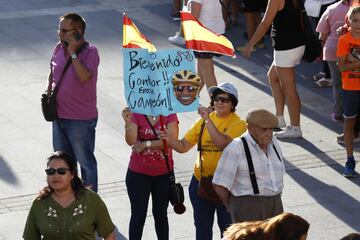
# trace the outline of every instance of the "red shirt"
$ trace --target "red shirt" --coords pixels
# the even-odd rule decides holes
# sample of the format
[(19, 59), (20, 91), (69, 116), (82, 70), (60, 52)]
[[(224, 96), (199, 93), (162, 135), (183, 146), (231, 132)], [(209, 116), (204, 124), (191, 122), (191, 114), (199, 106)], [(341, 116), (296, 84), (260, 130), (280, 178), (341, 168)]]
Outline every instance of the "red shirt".
[[(137, 154), (134, 150), (132, 153), (129, 164), (129, 169), (135, 172), (153, 176), (163, 175), (169, 172), (166, 161), (161, 149), (153, 149), (149, 148)], [(154, 140), (158, 138), (159, 134), (160, 124), (158, 120), (154, 127), (155, 131), (157, 131), (157, 135), (154, 134), (151, 127), (146, 119), (146, 115), (138, 114), (133, 112), (131, 121), (138, 126), (137, 140), (139, 141)], [(175, 114), (171, 114), (164, 118), (166, 125), (173, 122), (178, 122), (177, 115)], [(170, 170), (174, 169), (173, 168), (173, 164), (172, 151), (173, 150), (169, 149), (169, 156), (168, 158)]]

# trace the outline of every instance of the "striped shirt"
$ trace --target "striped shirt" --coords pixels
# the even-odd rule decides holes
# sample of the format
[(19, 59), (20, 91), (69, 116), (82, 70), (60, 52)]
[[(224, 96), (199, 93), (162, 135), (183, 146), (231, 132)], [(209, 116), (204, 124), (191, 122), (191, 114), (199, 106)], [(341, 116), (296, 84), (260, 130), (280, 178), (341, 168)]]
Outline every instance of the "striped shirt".
[[(244, 135), (249, 147), (254, 167), (257, 182), (259, 190), (261, 196), (273, 196), (282, 192), (283, 186), (283, 176), (285, 172), (283, 161), (283, 155), (278, 141), (275, 137), (267, 147), (267, 154), (263, 151), (247, 131)], [(219, 161), (214, 175), (213, 182), (228, 189), (234, 197), (235, 196), (254, 195), (254, 193), (249, 174), (249, 170), (242, 140), (239, 138), (235, 138), (224, 150), (222, 155)], [(281, 162), (274, 149), (273, 146), (274, 145), (281, 158)]]

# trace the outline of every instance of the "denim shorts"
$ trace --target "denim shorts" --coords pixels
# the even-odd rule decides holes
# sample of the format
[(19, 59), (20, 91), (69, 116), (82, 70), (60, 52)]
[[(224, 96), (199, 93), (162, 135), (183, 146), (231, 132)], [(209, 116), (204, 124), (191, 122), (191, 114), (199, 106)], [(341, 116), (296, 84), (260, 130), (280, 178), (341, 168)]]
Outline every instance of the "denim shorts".
[(359, 111), (360, 101), (360, 90), (344, 90), (342, 91), (343, 97), (343, 112), (344, 118), (354, 118), (358, 115)]

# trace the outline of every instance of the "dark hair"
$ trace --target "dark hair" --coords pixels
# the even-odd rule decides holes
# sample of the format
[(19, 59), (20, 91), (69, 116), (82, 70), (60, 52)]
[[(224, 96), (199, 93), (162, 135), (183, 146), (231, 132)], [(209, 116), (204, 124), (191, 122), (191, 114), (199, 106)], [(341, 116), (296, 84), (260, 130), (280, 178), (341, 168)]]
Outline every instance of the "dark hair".
[(356, 6), (358, 7), (355, 7), (350, 10), (350, 14), (348, 16), (349, 20), (351, 21), (355, 14), (356, 14), (360, 13), (360, 6)]
[(347, 235), (340, 239), (341, 240), (360, 240), (360, 234), (358, 233), (351, 233)]
[(236, 107), (238, 103), (238, 101), (234, 95), (228, 93), (221, 90), (221, 89), (217, 89), (212, 93), (211, 98), (210, 106), (213, 107), (214, 105), (214, 99), (217, 95), (226, 93), (227, 94), (228, 94), (230, 99), (232, 103), (232, 106), (231, 111), (234, 112), (236, 111)]
[(291, 213), (283, 213), (281, 214), (263, 221), (252, 221), (232, 224), (224, 233), (224, 236), (229, 240), (298, 240), (303, 235), (307, 233), (310, 225), (307, 221), (302, 218), (301, 217)]
[(77, 162), (68, 154), (65, 152), (61, 151), (57, 151), (53, 153), (48, 157), (47, 166), (49, 166), (50, 162), (55, 159), (59, 159), (64, 161), (67, 165), (69, 168), (71, 173), (75, 175), (71, 181), (71, 186), (75, 193), (75, 197), (78, 197), (80, 189), (85, 188), (82, 181), (78, 176), (77, 166)]
[(77, 27), (81, 27), (79, 28), (82, 29), (83, 33), (81, 34), (84, 35), (86, 27), (86, 24), (85, 19), (76, 13), (69, 13), (65, 14), (59, 18), (60, 20), (64, 19), (69, 20), (71, 20), (71, 24), (73, 24)]

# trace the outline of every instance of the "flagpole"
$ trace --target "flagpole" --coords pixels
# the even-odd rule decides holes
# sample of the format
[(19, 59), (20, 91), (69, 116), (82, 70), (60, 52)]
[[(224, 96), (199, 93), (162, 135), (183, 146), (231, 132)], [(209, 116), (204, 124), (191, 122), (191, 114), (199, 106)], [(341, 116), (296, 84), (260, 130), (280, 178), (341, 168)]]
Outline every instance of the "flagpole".
[[(165, 123), (164, 116), (162, 115), (160, 115), (159, 119), (160, 123), (160, 127), (161, 131), (165, 131)], [(168, 153), (168, 145), (166, 139), (162, 139), (163, 144), (164, 148), (164, 154), (166, 157), (167, 158), (169, 154)]]

